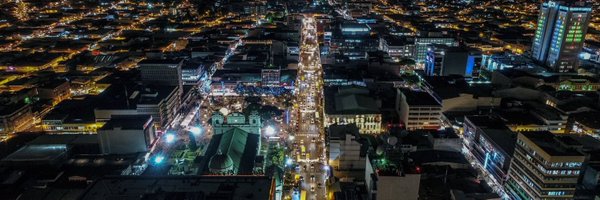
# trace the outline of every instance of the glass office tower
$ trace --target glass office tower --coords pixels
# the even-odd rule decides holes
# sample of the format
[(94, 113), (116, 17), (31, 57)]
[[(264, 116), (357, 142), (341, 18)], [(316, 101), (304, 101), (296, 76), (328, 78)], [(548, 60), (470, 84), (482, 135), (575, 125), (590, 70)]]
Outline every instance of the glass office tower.
[(546, 1), (541, 7), (536, 31), (532, 47), (532, 56), (538, 61), (546, 65), (557, 72), (574, 72), (579, 65), (579, 56), (584, 42), (591, 14), (591, 6), (582, 1), (571, 1), (567, 2), (557, 1)]

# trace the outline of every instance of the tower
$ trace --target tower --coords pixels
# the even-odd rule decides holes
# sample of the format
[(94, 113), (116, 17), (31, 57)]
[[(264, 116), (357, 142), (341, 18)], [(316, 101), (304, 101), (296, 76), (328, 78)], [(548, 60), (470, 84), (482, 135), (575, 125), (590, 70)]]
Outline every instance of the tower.
[(541, 5), (536, 31), (532, 46), (532, 55), (534, 59), (546, 65), (556, 72), (572, 72), (576, 70), (579, 65), (579, 57), (585, 38), (591, 15), (591, 6), (582, 1), (575, 1), (571, 2), (550, 0)]

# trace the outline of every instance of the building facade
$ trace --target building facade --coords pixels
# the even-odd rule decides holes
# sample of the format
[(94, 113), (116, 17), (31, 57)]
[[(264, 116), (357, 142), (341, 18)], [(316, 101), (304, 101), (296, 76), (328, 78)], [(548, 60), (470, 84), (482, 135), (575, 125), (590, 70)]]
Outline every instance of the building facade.
[(126, 154), (143, 152), (147, 152), (153, 142), (157, 137), (155, 128), (153, 122), (153, 118), (149, 115), (138, 115), (136, 116), (116, 116), (112, 118), (101, 128), (97, 130), (100, 143), (101, 152), (104, 154)]
[(21, 103), (12, 104), (0, 106), (0, 134), (8, 134), (22, 131), (26, 130), (32, 126), (33, 126), (33, 115), (31, 110), (31, 106), (29, 104)]
[(506, 192), (514, 199), (574, 199), (578, 184), (578, 181), (583, 170), (585, 160), (585, 156), (576, 150), (569, 147), (570, 143), (562, 137), (556, 136), (546, 131), (540, 132), (522, 132), (518, 134), (514, 156), (510, 166), (508, 179), (505, 184)]
[(532, 48), (532, 56), (538, 61), (545, 64), (556, 72), (572, 72), (576, 70), (579, 65), (579, 58), (585, 38), (588, 27), (592, 9), (591, 6), (585, 5), (583, 1), (572, 2), (560, 1), (555, 1), (551, 0), (543, 3), (540, 9), (540, 13), (537, 24), (537, 29), (534, 38)]

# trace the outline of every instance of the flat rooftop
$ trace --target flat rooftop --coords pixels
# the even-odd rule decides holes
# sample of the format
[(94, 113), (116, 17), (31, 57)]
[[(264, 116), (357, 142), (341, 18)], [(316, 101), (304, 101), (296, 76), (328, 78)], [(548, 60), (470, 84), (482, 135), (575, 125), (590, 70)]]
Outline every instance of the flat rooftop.
[(432, 96), (428, 93), (423, 91), (417, 91), (405, 89), (401, 89), (401, 91), (404, 95), (406, 97), (406, 101), (409, 105), (410, 106), (437, 106), (441, 107), (441, 104)]
[(263, 200), (270, 199), (271, 187), (273, 183), (270, 178), (263, 176), (176, 176), (154, 177), (126, 176), (116, 176), (105, 178), (95, 182), (89, 188), (82, 196), (81, 200), (128, 199), (196, 199), (201, 200), (230, 199)]
[(151, 115), (113, 115), (110, 120), (106, 122), (103, 127), (102, 127), (98, 130), (112, 130), (115, 128), (119, 128), (122, 130), (140, 130), (144, 128), (146, 124), (149, 124), (152, 119)]
[(551, 156), (579, 156), (583, 157), (583, 154), (573, 149), (567, 148), (562, 144), (573, 145), (577, 145), (575, 139), (565, 140), (565, 137), (557, 137), (553, 134), (547, 131), (530, 131), (528, 132), (521, 132), (521, 134), (533, 142), (537, 146), (539, 147), (545, 152)]
[(2, 159), (2, 162), (18, 162), (25, 161), (29, 162), (36, 161), (51, 161), (59, 158), (65, 155), (68, 150), (66, 145), (62, 144), (55, 144), (51, 145), (50, 144), (46, 145), (29, 145), (25, 146), (13, 153), (7, 156), (6, 158)]

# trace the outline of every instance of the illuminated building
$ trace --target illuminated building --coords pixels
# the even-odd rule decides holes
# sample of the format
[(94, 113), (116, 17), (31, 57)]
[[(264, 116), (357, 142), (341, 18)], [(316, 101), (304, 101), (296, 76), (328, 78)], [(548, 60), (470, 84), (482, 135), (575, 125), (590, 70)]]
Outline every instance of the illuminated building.
[(438, 37), (418, 37), (416, 38), (415, 39), (415, 49), (414, 58), (416, 62), (421, 63), (425, 62), (429, 45), (436, 44), (447, 45), (445, 46), (453, 47), (457, 46), (457, 43), (456, 43), (454, 38)]
[(97, 129), (103, 126), (104, 122), (96, 122), (94, 115), (94, 108), (89, 105), (93, 105), (89, 98), (84, 100), (65, 100), (55, 106), (42, 120), (42, 127), (44, 131), (60, 133), (96, 133)]
[(367, 52), (376, 50), (378, 45), (378, 41), (370, 36), (371, 32), (371, 28), (368, 24), (350, 23), (342, 23), (337, 30), (336, 28), (331, 41), (332, 42), (330, 46), (333, 53), (339, 53), (342, 57), (346, 58), (351, 61), (360, 60), (367, 60)]
[(516, 133), (512, 131), (504, 125), (503, 121), (499, 118), (491, 116), (481, 115), (483, 116), (465, 116), (464, 125), (463, 124), (464, 131), (465, 145), (471, 154), (487, 172), (497, 181), (501, 184), (506, 179), (510, 164), (514, 153), (516, 138)]
[(419, 190), (421, 182), (420, 167), (402, 166), (403, 161), (392, 155), (398, 152), (386, 152), (385, 155), (367, 154), (365, 172), (365, 182), (369, 199), (376, 200), (398, 200), (400, 194), (403, 199), (419, 199)]
[(239, 128), (247, 132), (260, 135), (262, 126), (261, 119), (257, 112), (253, 112), (247, 117), (241, 113), (229, 113), (225, 115), (220, 112), (215, 112), (211, 118), (211, 123), (215, 134), (220, 134), (228, 131), (234, 128)]
[(401, 57), (412, 58), (414, 53), (415, 47), (414, 43), (397, 37), (380, 37), (379, 44), (379, 50), (386, 52), (392, 57)]
[(71, 91), (69, 82), (65, 80), (52, 80), (45, 83), (38, 87), (37, 88), (38, 94), (41, 99), (48, 99), (52, 101), (52, 105), (56, 105), (62, 101), (67, 99), (71, 97)]
[(595, 111), (589, 111), (587, 112), (575, 113), (571, 115), (569, 120), (570, 122), (567, 128), (569, 129), (567, 133), (582, 134), (588, 135), (600, 140), (600, 122), (598, 118), (600, 115), (600, 113)]
[(406, 129), (410, 130), (421, 129), (439, 129), (441, 123), (440, 119), (442, 107), (441, 103), (428, 93), (421, 91), (414, 91), (406, 89), (400, 89), (399, 91), (400, 95), (399, 108), (398, 110), (401, 121), (405, 124)]
[(469, 82), (462, 77), (450, 76), (425, 76), (423, 83), (424, 89), (440, 102), (442, 106), (442, 112), (455, 111), (474, 111), (480, 109), (488, 109), (494, 107), (500, 106), (501, 101), (501, 97), (496, 97), (492, 94), (493, 90), (491, 84), (469, 84)]
[(520, 55), (504, 54), (494, 54), (490, 55), (482, 55), (482, 60), (481, 67), (489, 71), (502, 70), (502, 69), (511, 68), (527, 67), (529, 65), (535, 65), (532, 60)]
[(330, 159), (329, 163), (334, 169), (343, 171), (346, 170), (350, 171), (355, 170), (364, 170), (366, 162), (366, 152), (367, 148), (360, 148), (366, 140), (361, 138), (359, 135), (358, 128), (355, 124), (341, 125), (333, 124), (328, 127), (328, 136), (329, 158)]
[(380, 109), (381, 105), (380, 101), (375, 99), (369, 95), (369, 90), (362, 87), (348, 87), (339, 87), (337, 91), (327, 90), (325, 101), (325, 127), (334, 124), (344, 125), (349, 124), (355, 124), (359, 129), (359, 134), (378, 134), (382, 132), (382, 117)]
[(262, 86), (272, 87), (275, 86), (280, 86), (281, 73), (279, 69), (262, 69), (261, 74), (262, 77), (261, 82)]
[(481, 56), (480, 52), (457, 47), (450, 47), (443, 45), (434, 45), (429, 45), (426, 59), (425, 60), (425, 73), (430, 76), (438, 75), (436, 76), (460, 75), (466, 77), (471, 77), (475, 70), (479, 69), (481, 65)]
[(0, 105), (0, 134), (8, 134), (27, 130), (29, 128), (33, 125), (33, 116), (30, 105), (22, 102), (17, 103), (3, 105)]
[(211, 117), (211, 121), (214, 135), (207, 150), (206, 155), (211, 155), (205, 159), (207, 165), (208, 173), (216, 175), (251, 174), (255, 171), (255, 157), (259, 154), (260, 150), (261, 123), (260, 116), (254, 113), (247, 117), (240, 113), (232, 113), (225, 116), (218, 112)]
[(583, 171), (584, 163), (587, 158), (574, 147), (582, 145), (576, 141), (566, 136), (556, 136), (546, 131), (539, 132), (522, 132), (518, 134), (514, 156), (509, 169), (509, 177), (505, 184), (508, 195), (515, 199), (574, 199), (577, 188), (580, 175)]
[(557, 72), (574, 72), (579, 66), (579, 58), (585, 38), (591, 15), (592, 8), (581, 1), (571, 2), (550, 0), (541, 5), (537, 28), (534, 38), (532, 48), (532, 56), (538, 61), (545, 64)]

